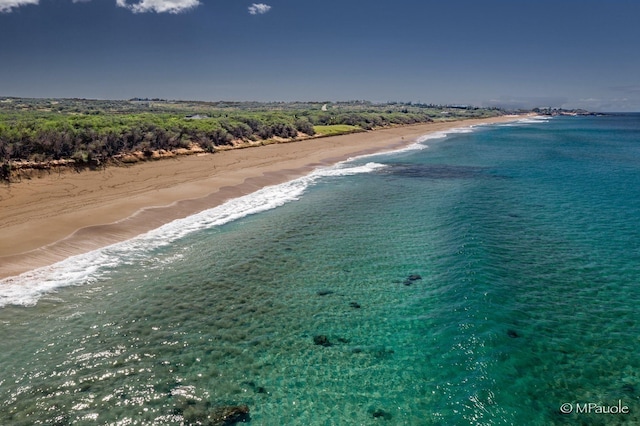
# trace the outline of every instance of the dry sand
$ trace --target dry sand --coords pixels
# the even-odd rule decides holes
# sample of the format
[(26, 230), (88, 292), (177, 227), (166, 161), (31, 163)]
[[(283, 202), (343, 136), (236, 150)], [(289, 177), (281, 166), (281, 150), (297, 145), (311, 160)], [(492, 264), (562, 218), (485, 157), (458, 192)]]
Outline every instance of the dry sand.
[(52, 264), (68, 257), (128, 239), (172, 221), (218, 205), (229, 199), (248, 194), (266, 186), (281, 183), (306, 174), (318, 167), (332, 164), (358, 155), (396, 149), (414, 142), (421, 135), (457, 127), (497, 122), (513, 121), (516, 117), (506, 116), (497, 118), (414, 125), (339, 136), (225, 151), (213, 154), (180, 157), (136, 164), (128, 167), (111, 167), (98, 171), (52, 173), (43, 177), (0, 186), (0, 278), (16, 275), (29, 270)]

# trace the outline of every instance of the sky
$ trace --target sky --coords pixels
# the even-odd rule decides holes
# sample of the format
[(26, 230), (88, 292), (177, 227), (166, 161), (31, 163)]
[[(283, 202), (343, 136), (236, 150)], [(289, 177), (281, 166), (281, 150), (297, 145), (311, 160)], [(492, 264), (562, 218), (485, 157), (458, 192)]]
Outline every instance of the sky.
[(0, 96), (33, 97), (71, 97), (105, 99), (154, 98), (190, 100), (321, 101), (367, 100), (375, 102), (395, 101), (486, 106), (583, 108), (593, 111), (640, 111), (640, 1), (634, 0), (299, 0), (183, 0), (0, 0)]

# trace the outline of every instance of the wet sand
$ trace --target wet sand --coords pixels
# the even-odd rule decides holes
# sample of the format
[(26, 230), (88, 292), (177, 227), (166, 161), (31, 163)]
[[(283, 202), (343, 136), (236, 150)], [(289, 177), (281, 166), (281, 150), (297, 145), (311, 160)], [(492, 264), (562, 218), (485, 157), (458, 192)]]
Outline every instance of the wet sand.
[(318, 167), (330, 165), (354, 156), (397, 149), (415, 142), (422, 135), (458, 127), (488, 123), (512, 121), (519, 117), (505, 116), (495, 118), (423, 124), (338, 136), (224, 151), (213, 154), (182, 156), (136, 164), (126, 167), (111, 167), (97, 171), (51, 173), (42, 177), (0, 186), (0, 278), (12, 276), (40, 267), (47, 266), (71, 256), (83, 253), (131, 238), (167, 223), (219, 205), (230, 199), (251, 193), (265, 186), (277, 184), (305, 175)]

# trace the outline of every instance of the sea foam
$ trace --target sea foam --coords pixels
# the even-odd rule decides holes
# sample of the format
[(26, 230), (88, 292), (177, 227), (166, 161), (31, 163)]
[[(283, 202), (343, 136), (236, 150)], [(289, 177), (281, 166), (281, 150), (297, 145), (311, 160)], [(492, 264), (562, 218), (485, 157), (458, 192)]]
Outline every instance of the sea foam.
[(110, 269), (125, 264), (131, 264), (145, 258), (150, 251), (167, 245), (194, 232), (222, 225), (249, 215), (273, 209), (298, 199), (307, 188), (323, 178), (345, 176), (371, 172), (386, 166), (372, 162), (362, 165), (350, 165), (348, 160), (330, 167), (320, 168), (305, 176), (278, 185), (268, 186), (250, 194), (230, 200), (218, 206), (184, 218), (176, 220), (129, 240), (86, 253), (70, 257), (53, 265), (32, 270), (15, 277), (0, 280), (0, 308), (9, 305), (33, 306), (43, 296), (63, 287), (81, 285), (93, 282), (107, 275)]
[(412, 143), (402, 148), (394, 150), (390, 152), (380, 152), (362, 155), (361, 156), (349, 158), (347, 162), (364, 159), (365, 158), (377, 157), (392, 154), (401, 154), (405, 152), (416, 151), (423, 150), (429, 148), (429, 144), (424, 143), (430, 140), (439, 139), (443, 139), (453, 134), (459, 134), (470, 133), (474, 131), (479, 127), (484, 125), (475, 125), (471, 126), (450, 129), (445, 131), (432, 132), (419, 137)]
[(552, 117), (546, 116), (532, 116), (530, 117), (524, 118), (516, 121), (516, 123), (523, 124), (533, 124), (544, 123), (548, 122), (551, 118)]

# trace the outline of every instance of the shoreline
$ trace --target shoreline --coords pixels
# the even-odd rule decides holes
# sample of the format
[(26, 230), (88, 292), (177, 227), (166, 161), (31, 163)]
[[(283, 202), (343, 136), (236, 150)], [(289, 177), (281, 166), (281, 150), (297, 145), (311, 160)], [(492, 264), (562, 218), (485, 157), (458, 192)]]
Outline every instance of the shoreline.
[(247, 195), (267, 186), (280, 184), (308, 174), (317, 168), (329, 166), (353, 157), (396, 150), (414, 143), (420, 136), (461, 127), (515, 121), (524, 116), (502, 116), (485, 119), (473, 119), (412, 125), (344, 135), (310, 139), (289, 143), (230, 150), (213, 154), (178, 157), (123, 167), (110, 167), (101, 171), (55, 174), (0, 187), (0, 280), (50, 265), (71, 257), (125, 241), (174, 221), (220, 205), (229, 200)]

